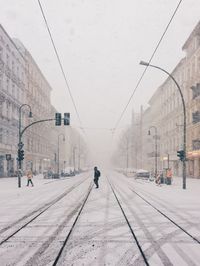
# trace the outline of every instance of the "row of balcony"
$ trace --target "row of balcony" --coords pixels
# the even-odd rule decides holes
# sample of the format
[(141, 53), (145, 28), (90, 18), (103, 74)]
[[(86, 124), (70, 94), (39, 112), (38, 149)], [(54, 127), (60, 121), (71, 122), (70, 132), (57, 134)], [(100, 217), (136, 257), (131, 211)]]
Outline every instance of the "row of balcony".
[(6, 76), (12, 80), (17, 86), (23, 89), (25, 88), (25, 86), (24, 82), (23, 82), (19, 79), (20, 78), (16, 76), (7, 65), (5, 67), (5, 64), (1, 58), (0, 59), (0, 72), (3, 72), (1, 73), (5, 72)]
[(193, 95), (193, 99), (198, 98), (196, 97), (200, 96), (200, 83), (197, 83), (196, 86), (193, 86), (191, 87)]

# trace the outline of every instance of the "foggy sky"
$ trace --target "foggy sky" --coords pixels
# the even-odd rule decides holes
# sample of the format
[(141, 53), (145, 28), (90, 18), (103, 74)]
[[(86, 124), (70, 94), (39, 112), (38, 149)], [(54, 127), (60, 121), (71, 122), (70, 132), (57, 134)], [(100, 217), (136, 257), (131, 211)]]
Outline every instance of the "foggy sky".
[[(179, 1), (171, 0), (68, 0), (41, 0), (58, 51), (75, 101), (86, 133), (86, 139), (95, 153), (94, 164), (97, 159), (102, 157), (106, 160), (110, 153), (111, 146), (115, 146), (117, 138), (112, 142), (110, 129), (114, 127), (136, 84), (144, 68), (138, 64), (140, 60), (148, 61), (175, 8)], [(31, 53), (45, 76), (53, 88), (52, 97), (52, 104), (61, 112), (71, 112), (73, 126), (80, 127), (78, 121), (48, 35), (37, 0), (0, 0), (0, 22), (10, 36), (20, 39)], [(161, 45), (152, 62), (170, 71), (175, 67), (178, 62), (184, 55), (181, 48), (200, 18), (200, 0), (184, 0), (181, 5)], [(119, 126), (118, 132), (130, 122), (132, 109), (139, 112), (140, 104), (146, 106), (148, 101), (155, 90), (166, 78), (161, 72), (149, 68)]]

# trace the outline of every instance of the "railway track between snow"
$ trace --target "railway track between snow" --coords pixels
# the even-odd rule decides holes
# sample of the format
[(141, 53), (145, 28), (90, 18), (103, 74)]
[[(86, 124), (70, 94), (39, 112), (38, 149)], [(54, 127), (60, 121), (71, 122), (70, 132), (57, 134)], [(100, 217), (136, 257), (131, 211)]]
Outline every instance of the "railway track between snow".
[[(154, 235), (148, 230), (148, 226), (146, 224), (140, 216), (137, 210), (138, 208), (136, 203), (135, 207), (130, 205), (130, 196), (131, 196), (130, 192), (128, 197), (122, 194), (126, 195), (126, 191), (123, 187), (118, 184), (114, 185), (108, 180), (112, 191), (121, 210), (137, 246), (144, 261), (144, 265), (149, 265), (149, 260), (153, 254), (158, 253), (158, 254), (162, 261), (164, 261), (171, 266), (171, 263), (166, 255), (161, 248), (166, 242), (175, 237), (181, 235), (181, 233), (185, 234), (190, 240), (198, 245), (200, 243), (199, 239), (190, 233), (187, 228), (185, 228), (179, 224), (176, 220), (172, 218), (157, 207), (137, 191), (130, 186), (131, 185), (127, 186), (129, 190), (135, 194), (140, 200), (150, 208), (157, 212), (159, 214), (157, 221), (161, 216), (170, 224), (168, 225), (175, 229), (164, 235), (158, 239), (154, 238)], [(143, 238), (140, 234), (136, 234), (136, 230), (138, 230), (138, 226), (142, 230), (143, 234), (150, 244), (149, 247), (145, 247), (145, 245), (141, 244), (143, 242)], [(139, 262), (139, 258), (136, 258), (135, 264)], [(133, 225), (132, 217), (135, 221)], [(146, 216), (148, 220), (149, 219), (148, 215)]]
[(193, 240), (199, 244), (200, 244), (200, 240), (199, 240), (191, 234), (185, 229), (175, 221), (163, 212), (160, 210), (150, 202), (137, 192), (133, 189), (130, 187), (128, 188), (134, 193), (147, 204), (157, 211), (160, 214), (164, 217), (174, 225), (177, 227), (183, 232), (187, 235)]
[[(79, 182), (78, 182), (64, 192), (60, 195), (55, 198), (49, 202), (44, 204), (38, 208), (20, 218), (6, 227), (0, 230), (0, 234), (1, 234), (9, 230), (11, 230), (17, 225), (21, 223), (24, 223), (21, 225), (15, 230), (7, 236), (2, 240), (0, 242), (0, 246), (2, 245), (14, 236), (19, 232), (26, 227), (49, 209), (65, 197), (71, 192), (85, 182), (89, 177), (88, 177), (83, 180)], [(25, 224), (24, 222), (25, 220)]]
[(132, 227), (130, 222), (124, 210), (124, 208), (123, 208), (118, 196), (117, 195), (113, 186), (109, 180), (107, 177), (107, 179), (109, 184), (116, 200), (127, 224), (134, 239), (135, 243), (136, 244), (143, 259), (144, 263), (144, 265), (150, 266), (149, 265), (149, 264), (146, 256), (144, 250), (143, 250), (141, 245), (140, 244), (139, 240), (134, 231), (133, 227)]
[(77, 223), (77, 222), (81, 215), (83, 209), (85, 205), (92, 190), (93, 186), (94, 185), (90, 185), (89, 189), (83, 202), (81, 205), (77, 215), (76, 214), (76, 218), (75, 218), (73, 223), (67, 235), (64, 240), (62, 245), (52, 265), (52, 266), (56, 266), (60, 259), (67, 243), (68, 243), (68, 241)]

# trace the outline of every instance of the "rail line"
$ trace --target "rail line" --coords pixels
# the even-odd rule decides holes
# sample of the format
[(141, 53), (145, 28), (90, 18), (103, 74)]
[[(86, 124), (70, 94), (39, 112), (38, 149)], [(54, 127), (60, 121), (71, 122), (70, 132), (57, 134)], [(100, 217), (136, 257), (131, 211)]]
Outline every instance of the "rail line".
[(137, 192), (130, 187), (128, 188), (133, 192), (145, 202), (159, 213), (167, 219), (182, 231), (195, 241), (199, 244), (200, 244), (200, 242), (197, 238), (192, 235), (185, 229), (177, 223), (167, 215), (161, 211), (146, 199)]
[(94, 185), (91, 185), (87, 194), (79, 211), (74, 221), (74, 223), (73, 223), (71, 228), (64, 241), (61, 248), (60, 249), (56, 258), (52, 265), (52, 266), (56, 266), (58, 262), (61, 257), (63, 251), (66, 245), (73, 230), (78, 220), (85, 205), (92, 190), (93, 186)]
[(134, 232), (134, 231), (129, 221), (127, 216), (126, 215), (120, 202), (118, 197), (117, 196), (113, 187), (108, 178), (107, 179), (113, 193), (118, 204), (121, 210), (123, 215), (130, 230), (133, 237), (140, 252), (144, 261), (145, 265), (149, 266), (149, 264), (146, 256), (141, 246), (135, 233)]
[(0, 242), (0, 246), (7, 241), (32, 222), (54, 205), (66, 196), (72, 191), (87, 180), (90, 177), (87, 177), (82, 181), (77, 184), (74, 185), (66, 191), (48, 203), (45, 204), (41, 207), (35, 210), (29, 214), (24, 216), (15, 222), (5, 228), (1, 229), (0, 232), (0, 233), (5, 232), (21, 222), (29, 218), (36, 213), (38, 214), (36, 215), (24, 224), (21, 226), (11, 234), (4, 239)]

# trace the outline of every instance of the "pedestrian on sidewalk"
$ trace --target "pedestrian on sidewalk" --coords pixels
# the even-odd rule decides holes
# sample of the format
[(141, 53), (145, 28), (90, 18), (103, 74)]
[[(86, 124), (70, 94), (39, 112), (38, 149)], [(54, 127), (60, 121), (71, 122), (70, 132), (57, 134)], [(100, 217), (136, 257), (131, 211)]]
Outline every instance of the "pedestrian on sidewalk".
[(30, 169), (27, 173), (27, 185), (28, 187), (30, 182), (33, 187), (34, 185), (32, 181), (33, 175), (31, 170)]
[(167, 185), (171, 185), (172, 179), (172, 171), (170, 167), (167, 171), (166, 175), (167, 181)]
[(99, 183), (98, 185), (99, 178), (101, 174), (97, 167), (95, 165), (94, 170), (94, 182), (96, 186), (96, 188), (99, 188)]

